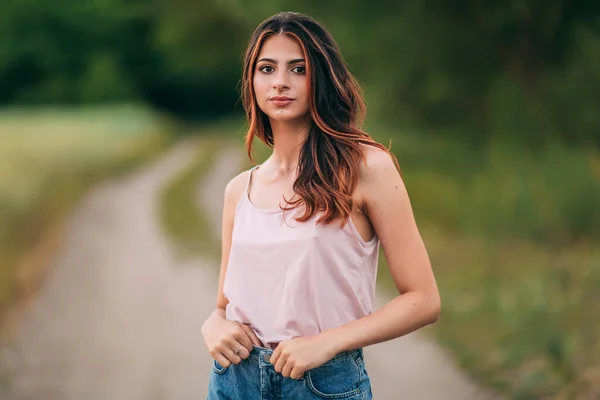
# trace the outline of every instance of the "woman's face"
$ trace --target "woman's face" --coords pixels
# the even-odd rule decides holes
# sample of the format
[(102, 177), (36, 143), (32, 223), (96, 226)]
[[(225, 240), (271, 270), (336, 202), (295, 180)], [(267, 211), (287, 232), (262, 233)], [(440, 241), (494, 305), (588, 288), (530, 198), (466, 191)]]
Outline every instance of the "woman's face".
[(293, 39), (286, 35), (273, 35), (264, 42), (259, 54), (255, 69), (253, 82), (256, 99), (261, 110), (272, 120), (287, 121), (310, 118), (309, 109), (308, 77), (306, 73), (306, 62), (300, 45)]

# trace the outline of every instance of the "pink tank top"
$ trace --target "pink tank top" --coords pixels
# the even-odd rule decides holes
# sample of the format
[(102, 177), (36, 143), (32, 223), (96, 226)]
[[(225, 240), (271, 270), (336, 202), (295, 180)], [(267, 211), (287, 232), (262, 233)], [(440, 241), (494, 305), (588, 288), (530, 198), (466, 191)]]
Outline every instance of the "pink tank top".
[(368, 315), (372, 311), (377, 271), (379, 240), (375, 237), (366, 243), (359, 234), (351, 219), (342, 228), (340, 223), (316, 224), (317, 215), (302, 224), (294, 220), (301, 210), (261, 209), (252, 204), (248, 194), (254, 167), (250, 172), (246, 189), (237, 206), (234, 223), (230, 255), (223, 290), (229, 302), (226, 308), (226, 319), (250, 325), (264, 345), (272, 348), (279, 342), (297, 337), (313, 335)]

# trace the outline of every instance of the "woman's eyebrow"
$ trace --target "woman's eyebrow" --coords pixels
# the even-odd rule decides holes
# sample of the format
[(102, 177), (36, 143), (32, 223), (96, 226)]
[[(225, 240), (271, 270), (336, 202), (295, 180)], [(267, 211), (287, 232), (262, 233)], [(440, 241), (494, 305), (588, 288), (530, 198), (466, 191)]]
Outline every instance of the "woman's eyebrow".
[[(277, 64), (277, 60), (269, 58), (262, 58), (257, 62), (269, 62), (275, 64)], [(288, 61), (287, 63), (288, 65), (303, 62), (306, 60), (302, 58), (299, 59), (293, 59)]]

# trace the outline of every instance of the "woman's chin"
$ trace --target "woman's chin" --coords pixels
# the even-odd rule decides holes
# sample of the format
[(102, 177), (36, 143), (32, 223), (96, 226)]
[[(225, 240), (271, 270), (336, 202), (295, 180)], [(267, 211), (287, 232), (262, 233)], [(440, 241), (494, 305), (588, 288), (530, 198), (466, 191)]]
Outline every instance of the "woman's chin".
[(297, 117), (292, 116), (288, 115), (274, 114), (275, 115), (270, 115), (269, 118), (272, 121), (282, 122), (286, 122), (293, 121), (297, 119)]
[(271, 121), (288, 122), (302, 120), (307, 118), (308, 114), (300, 114), (288, 111), (289, 110), (279, 110), (271, 112), (267, 114)]

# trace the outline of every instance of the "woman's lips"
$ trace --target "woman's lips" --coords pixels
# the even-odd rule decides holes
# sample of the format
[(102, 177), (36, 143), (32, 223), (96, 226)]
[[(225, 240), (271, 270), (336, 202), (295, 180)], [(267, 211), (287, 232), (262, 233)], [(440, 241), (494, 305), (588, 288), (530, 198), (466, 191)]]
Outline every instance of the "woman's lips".
[(269, 99), (274, 105), (279, 106), (284, 106), (288, 105), (294, 101), (295, 100), (287, 97), (276, 96), (278, 97), (272, 97)]

